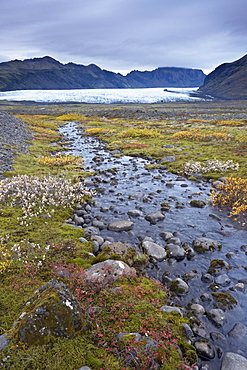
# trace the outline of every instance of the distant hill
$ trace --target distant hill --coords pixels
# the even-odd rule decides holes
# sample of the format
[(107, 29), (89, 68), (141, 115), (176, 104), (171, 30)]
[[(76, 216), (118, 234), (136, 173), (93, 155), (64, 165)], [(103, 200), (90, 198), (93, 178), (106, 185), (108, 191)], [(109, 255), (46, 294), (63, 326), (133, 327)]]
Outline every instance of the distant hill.
[(199, 89), (199, 92), (210, 95), (216, 98), (227, 99), (247, 99), (247, 54), (238, 60), (231, 63), (225, 63), (219, 66), (205, 78), (204, 83)]
[(23, 61), (17, 60), (0, 63), (0, 91), (49, 89), (64, 89), (119, 88), (134, 88), (157, 87), (197, 87), (203, 84), (205, 74), (199, 69), (176, 68), (170, 67), (158, 68), (152, 71), (147, 71), (143, 72), (137, 71), (132, 71), (126, 76), (116, 73), (104, 70), (93, 64), (86, 66), (73, 63), (63, 64), (48, 56), (41, 58), (28, 59)]

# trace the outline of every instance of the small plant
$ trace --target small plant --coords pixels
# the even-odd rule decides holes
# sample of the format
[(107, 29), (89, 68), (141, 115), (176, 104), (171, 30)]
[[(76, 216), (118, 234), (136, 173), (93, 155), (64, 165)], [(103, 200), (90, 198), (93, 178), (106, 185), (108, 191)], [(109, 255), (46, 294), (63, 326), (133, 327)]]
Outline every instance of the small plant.
[(78, 121), (86, 119), (88, 117), (79, 114), (73, 113), (67, 113), (69, 114), (65, 114), (57, 117), (56, 120), (63, 121)]
[(227, 133), (223, 133), (211, 131), (203, 133), (203, 132), (198, 129), (193, 129), (189, 131), (181, 131), (174, 134), (173, 133), (173, 138), (176, 140), (198, 141), (204, 141), (223, 140), (228, 140)]
[(107, 134), (115, 132), (115, 130), (111, 129), (104, 128), (100, 127), (96, 127), (94, 128), (90, 128), (85, 130), (84, 133), (90, 135), (96, 135), (96, 136), (98, 135)]
[(160, 132), (152, 129), (144, 128), (128, 128), (130, 129), (126, 130), (119, 134), (119, 137), (124, 138), (135, 138), (140, 137), (155, 138), (160, 137)]
[(64, 208), (72, 208), (77, 203), (83, 202), (84, 196), (93, 196), (94, 192), (90, 190), (84, 189), (81, 183), (72, 184), (72, 182), (63, 178), (59, 178), (51, 176), (45, 176), (41, 178), (34, 176), (21, 175), (0, 181), (0, 202), (6, 206), (15, 207), (21, 207), (23, 214), (20, 220), (22, 225), (28, 226), (28, 220), (45, 212), (50, 216), (49, 210), (50, 206), (53, 209), (60, 206)]
[(239, 164), (235, 163), (231, 160), (226, 161), (222, 161), (215, 159), (213, 160), (209, 160), (202, 164), (201, 162), (196, 162), (190, 161), (192, 162), (187, 162), (184, 166), (184, 173), (187, 175), (191, 175), (195, 173), (201, 173), (220, 172), (224, 172), (228, 170), (236, 170), (236, 172), (239, 168)]
[(37, 162), (40, 164), (43, 164), (49, 166), (60, 166), (73, 165), (82, 166), (83, 162), (81, 157), (79, 156), (68, 155), (56, 154), (58, 155), (50, 156), (44, 156), (37, 158)]
[(217, 186), (217, 188), (212, 191), (210, 198), (213, 204), (217, 206), (222, 209), (224, 208), (231, 209), (230, 216), (235, 216), (242, 215), (246, 218), (247, 206), (247, 179), (236, 178), (230, 177), (232, 178), (227, 178), (226, 182)]

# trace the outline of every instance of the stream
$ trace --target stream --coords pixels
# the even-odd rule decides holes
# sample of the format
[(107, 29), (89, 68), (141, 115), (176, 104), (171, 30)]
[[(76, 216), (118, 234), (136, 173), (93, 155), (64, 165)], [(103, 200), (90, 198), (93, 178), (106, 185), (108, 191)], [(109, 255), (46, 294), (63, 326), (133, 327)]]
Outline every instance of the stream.
[[(117, 221), (130, 219), (135, 225), (130, 231), (114, 232), (105, 228), (100, 231), (99, 235), (105, 239), (110, 237), (115, 241), (126, 242), (139, 251), (142, 239), (146, 237), (152, 238), (154, 242), (162, 246), (166, 244), (160, 233), (169, 231), (185, 245), (191, 247), (193, 240), (198, 237), (205, 237), (213, 239), (222, 244), (222, 249), (218, 251), (199, 253), (195, 252), (195, 256), (189, 260), (186, 256), (181, 262), (171, 257), (160, 262), (150, 263), (146, 269), (147, 276), (162, 281), (164, 273), (170, 279), (183, 278), (189, 286), (189, 293), (181, 295), (175, 295), (171, 297), (171, 304), (179, 305), (184, 315), (188, 315), (187, 306), (189, 302), (199, 303), (207, 311), (215, 308), (210, 282), (201, 281), (202, 274), (206, 274), (212, 259), (222, 259), (229, 263), (231, 267), (226, 273), (228, 280), (218, 286), (217, 292), (229, 292), (238, 302), (237, 307), (224, 311), (227, 321), (222, 327), (217, 327), (203, 314), (196, 315), (203, 327), (196, 338), (209, 340), (215, 349), (215, 358), (208, 361), (201, 360), (203, 365), (208, 364), (205, 369), (215, 370), (219, 369), (223, 354), (227, 352), (235, 352), (247, 358), (247, 296), (244, 288), (242, 292), (232, 288), (238, 283), (247, 283), (247, 231), (237, 223), (228, 218), (226, 213), (220, 212), (209, 204), (202, 208), (190, 207), (190, 200), (208, 200), (212, 186), (209, 182), (196, 182), (168, 172), (164, 169), (147, 169), (143, 166), (154, 162), (142, 158), (125, 156), (118, 158), (105, 149), (105, 145), (94, 137), (83, 136), (83, 131), (74, 121), (60, 127), (60, 132), (69, 149), (67, 154), (78, 155), (83, 157), (85, 171), (95, 171), (95, 175), (83, 180), (86, 187), (98, 190), (90, 211), (94, 218), (106, 224)], [(154, 225), (145, 219), (146, 214), (161, 211), (161, 203), (169, 203), (169, 210), (164, 212), (165, 218)], [(239, 334), (229, 335), (230, 331), (236, 323), (241, 323), (246, 330)], [(139, 217), (134, 217), (127, 215), (129, 210), (139, 210)]]

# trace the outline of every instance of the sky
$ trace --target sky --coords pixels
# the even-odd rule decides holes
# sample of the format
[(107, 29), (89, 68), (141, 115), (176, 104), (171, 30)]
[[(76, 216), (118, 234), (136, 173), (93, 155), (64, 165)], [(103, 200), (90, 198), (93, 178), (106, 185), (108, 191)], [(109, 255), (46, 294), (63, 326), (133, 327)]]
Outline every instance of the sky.
[(235, 61), (247, 53), (247, 0), (0, 0), (0, 62), (17, 59), (22, 60), (37, 57), (50, 56), (64, 64), (70, 62), (86, 65), (93, 63), (104, 69), (125, 74), (132, 70), (151, 70), (161, 67), (171, 67), (198, 68), (208, 73), (222, 63)]

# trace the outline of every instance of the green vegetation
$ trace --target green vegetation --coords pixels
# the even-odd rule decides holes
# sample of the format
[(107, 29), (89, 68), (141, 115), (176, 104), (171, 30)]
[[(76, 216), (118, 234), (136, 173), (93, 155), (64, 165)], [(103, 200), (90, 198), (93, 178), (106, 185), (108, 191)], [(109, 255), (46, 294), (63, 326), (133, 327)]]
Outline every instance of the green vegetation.
[[(95, 194), (85, 191), (79, 184), (80, 177), (88, 175), (83, 170), (81, 161), (75, 157), (55, 153), (64, 149), (57, 131), (58, 125), (66, 119), (74, 119), (74, 115), (53, 117), (49, 115), (24, 115), (17, 116), (28, 123), (33, 135), (27, 154), (20, 154), (15, 158), (13, 170), (7, 174), (6, 180), (1, 181), (0, 216), (0, 334), (6, 333), (10, 341), (10, 345), (0, 353), (0, 362), (3, 369), (74, 370), (84, 365), (89, 366), (93, 369), (152, 369), (157, 362), (162, 370), (183, 369), (183, 364), (196, 362), (197, 358), (192, 349), (183, 352), (185, 359), (180, 357), (177, 346), (178, 339), (183, 341), (184, 335), (180, 324), (188, 320), (179, 316), (162, 312), (159, 307), (168, 303), (167, 292), (160, 283), (141, 277), (126, 278), (104, 285), (90, 285), (85, 278), (85, 269), (98, 261), (92, 256), (93, 246), (91, 242), (81, 242), (79, 237), (85, 237), (84, 232), (63, 222), (70, 217), (75, 206), (89, 201)], [(51, 337), (48, 343), (34, 339), (35, 345), (30, 346), (18, 341), (18, 336), (12, 325), (23, 311), (24, 304), (29, 301), (35, 290), (52, 279), (63, 281), (77, 299), (87, 317), (88, 329), (69, 339)], [(147, 262), (147, 256), (137, 256), (130, 250), (122, 259), (133, 259), (132, 263), (141, 270)], [(125, 333), (140, 333), (138, 338), (130, 334), (123, 341), (120, 336)], [(51, 297), (52, 305), (56, 305), (56, 297)]]

